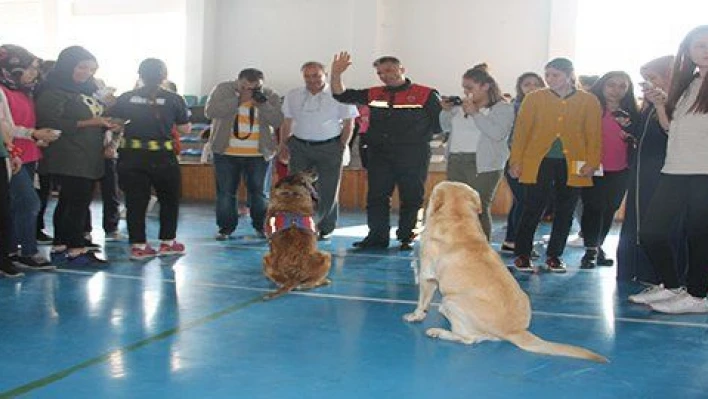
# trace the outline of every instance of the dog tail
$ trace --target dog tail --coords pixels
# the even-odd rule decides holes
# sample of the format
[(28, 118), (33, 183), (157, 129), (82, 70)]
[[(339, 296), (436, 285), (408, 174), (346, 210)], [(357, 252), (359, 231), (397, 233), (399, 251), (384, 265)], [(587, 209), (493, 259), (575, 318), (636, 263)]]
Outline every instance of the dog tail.
[(264, 295), (263, 300), (271, 300), (290, 292), (298, 286), (298, 283), (290, 283), (282, 286), (277, 290), (268, 294)]
[(608, 359), (589, 350), (579, 347), (565, 344), (546, 341), (528, 331), (523, 331), (504, 337), (521, 349), (531, 352), (555, 356), (563, 356), (589, 360), (601, 363), (607, 363)]

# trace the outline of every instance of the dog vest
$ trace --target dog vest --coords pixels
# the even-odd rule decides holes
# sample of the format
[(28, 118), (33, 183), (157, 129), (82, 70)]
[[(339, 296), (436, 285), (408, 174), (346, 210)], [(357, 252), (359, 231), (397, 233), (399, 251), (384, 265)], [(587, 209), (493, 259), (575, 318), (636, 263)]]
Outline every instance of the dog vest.
[(276, 233), (291, 228), (298, 228), (305, 231), (316, 233), (316, 227), (312, 216), (305, 216), (300, 214), (284, 212), (278, 212), (266, 222), (265, 231), (266, 236), (271, 237)]

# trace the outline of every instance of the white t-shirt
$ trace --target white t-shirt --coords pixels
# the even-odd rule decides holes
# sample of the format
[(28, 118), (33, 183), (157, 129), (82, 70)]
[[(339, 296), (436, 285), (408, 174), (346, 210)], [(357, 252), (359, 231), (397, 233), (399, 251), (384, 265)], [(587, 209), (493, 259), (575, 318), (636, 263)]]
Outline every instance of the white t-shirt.
[(354, 118), (359, 115), (356, 106), (338, 102), (332, 96), (330, 88), (326, 86), (322, 91), (313, 95), (304, 87), (291, 90), (285, 97), (282, 108), (284, 116), (293, 120), (293, 135), (299, 139), (314, 141), (321, 141), (333, 138), (341, 134), (342, 123), (344, 119)]
[(688, 111), (695, 102), (703, 80), (702, 78), (696, 78), (691, 83), (678, 103), (674, 111), (668, 134), (667, 154), (662, 172), (668, 174), (675, 174), (682, 175), (693, 174), (708, 175), (708, 114)]
[(450, 153), (476, 153), (478, 148), (478, 143), (482, 133), (476, 124), (472, 116), (465, 117), (462, 107), (456, 106), (451, 111), (452, 115), (451, 122), (452, 126), (448, 146)]

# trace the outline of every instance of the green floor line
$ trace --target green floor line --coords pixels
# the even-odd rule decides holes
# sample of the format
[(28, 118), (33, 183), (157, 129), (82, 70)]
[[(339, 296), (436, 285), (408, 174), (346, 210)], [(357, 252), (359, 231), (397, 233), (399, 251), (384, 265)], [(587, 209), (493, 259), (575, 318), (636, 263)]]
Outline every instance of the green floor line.
[(92, 358), (73, 366), (5, 392), (0, 393), (0, 399), (12, 398), (23, 395), (63, 379), (75, 373), (93, 366), (109, 361), (112, 356), (117, 353), (126, 353), (134, 351), (155, 342), (159, 341), (177, 334), (206, 324), (217, 319), (245, 308), (251, 305), (262, 301), (262, 294), (247, 301), (239, 303), (201, 318), (136, 342), (111, 351), (105, 354)]

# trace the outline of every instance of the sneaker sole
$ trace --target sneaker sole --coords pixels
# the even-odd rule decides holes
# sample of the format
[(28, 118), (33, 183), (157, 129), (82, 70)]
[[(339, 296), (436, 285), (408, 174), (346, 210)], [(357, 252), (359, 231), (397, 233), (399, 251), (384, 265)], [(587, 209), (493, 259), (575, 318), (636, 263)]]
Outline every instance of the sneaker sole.
[(548, 272), (559, 274), (567, 273), (567, 269), (555, 269), (547, 268)]
[(187, 252), (185, 251), (171, 251), (169, 252), (159, 252), (157, 256), (161, 257), (166, 256), (172, 256), (183, 255)]
[(4, 271), (0, 270), (0, 276), (3, 276), (7, 278), (19, 278), (25, 276), (25, 274), (21, 272), (19, 272), (15, 274), (11, 274)]
[(153, 258), (157, 256), (158, 255), (147, 255), (143, 256), (130, 256), (129, 259), (132, 260), (143, 260)]
[(55, 265), (37, 266), (26, 265), (26, 264), (18, 262), (13, 262), (14, 266), (25, 270), (46, 271), (50, 271), (58, 269)]

